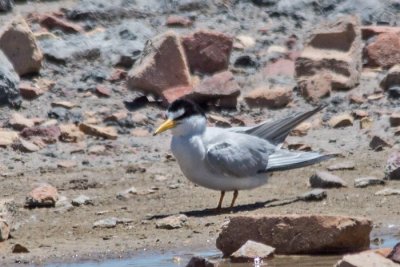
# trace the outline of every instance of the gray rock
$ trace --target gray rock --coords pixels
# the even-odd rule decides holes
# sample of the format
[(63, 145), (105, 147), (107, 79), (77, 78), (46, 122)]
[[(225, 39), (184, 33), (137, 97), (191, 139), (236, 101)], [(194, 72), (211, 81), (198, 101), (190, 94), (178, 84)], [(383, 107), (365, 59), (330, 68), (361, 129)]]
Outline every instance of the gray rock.
[(400, 189), (386, 188), (384, 189), (383, 189), (375, 193), (375, 195), (389, 196), (392, 195), (400, 195)]
[(157, 220), (156, 225), (157, 228), (162, 229), (168, 229), (168, 230), (172, 229), (176, 229), (181, 228), (186, 224), (187, 224), (188, 217), (186, 215), (180, 214), (182, 215), (174, 215), (161, 219)]
[(354, 183), (354, 187), (359, 188), (364, 188), (368, 186), (379, 185), (384, 185), (385, 183), (385, 181), (381, 179), (374, 177), (361, 177), (363, 178), (359, 178), (355, 179)]
[(341, 178), (328, 172), (322, 171), (318, 171), (310, 177), (309, 182), (311, 187), (314, 188), (334, 188), (345, 187), (347, 186), (345, 181)]
[(384, 179), (391, 180), (395, 180), (393, 179), (400, 180), (400, 152), (398, 151), (397, 151), (390, 154), (387, 161), (384, 172), (385, 172), (385, 176)]
[(112, 228), (116, 227), (117, 223), (118, 223), (118, 219), (114, 217), (109, 217), (111, 218), (108, 218), (96, 221), (93, 225), (93, 228)]
[(0, 104), (9, 104), (14, 107), (19, 107), (22, 101), (19, 90), (19, 77), (15, 71), (12, 65), (2, 51), (0, 51)]
[(314, 189), (299, 196), (298, 199), (305, 201), (319, 201), (325, 199), (327, 196), (327, 191), (319, 188), (316, 189)]
[(93, 205), (93, 203), (92, 199), (87, 196), (83, 195), (81, 195), (77, 197), (71, 201), (71, 204), (74, 206), (89, 205)]
[(8, 222), (4, 219), (0, 218), (0, 242), (8, 239), (9, 238), (10, 230), (10, 226)]
[(117, 199), (122, 200), (126, 200), (130, 198), (134, 195), (137, 195), (138, 193), (137, 189), (134, 187), (132, 187), (128, 189), (118, 193), (116, 197)]
[(232, 261), (235, 262), (246, 262), (250, 261), (253, 262), (255, 258), (260, 258), (265, 259), (273, 256), (274, 251), (275, 253), (275, 248), (272, 247), (261, 243), (250, 240), (248, 240), (248, 241), (230, 256)]
[(353, 170), (355, 169), (355, 165), (354, 162), (350, 161), (344, 161), (346, 162), (342, 162), (334, 164), (326, 168), (330, 171), (343, 170)]

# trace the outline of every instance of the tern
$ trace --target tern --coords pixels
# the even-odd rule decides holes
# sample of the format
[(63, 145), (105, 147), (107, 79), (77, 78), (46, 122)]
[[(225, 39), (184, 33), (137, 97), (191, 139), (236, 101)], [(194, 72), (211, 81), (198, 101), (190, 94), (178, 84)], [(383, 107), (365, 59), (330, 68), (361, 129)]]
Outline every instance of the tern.
[(264, 185), (268, 180), (268, 174), (277, 171), (283, 171), (303, 167), (317, 163), (332, 157), (332, 155), (322, 155), (316, 152), (300, 152), (281, 149), (281, 145), (292, 129), (305, 120), (324, 108), (324, 106), (319, 106), (311, 111), (300, 113), (272, 122), (265, 122), (249, 127), (234, 127), (230, 128), (208, 127), (206, 115), (195, 102), (185, 99), (178, 99), (171, 103), (166, 112), (167, 120), (156, 129), (153, 136), (168, 130), (172, 130), (171, 150), (179, 165), (182, 172), (189, 180), (198, 185), (210, 189), (221, 191), (217, 209), (220, 210), (226, 191), (233, 191), (233, 196), (230, 207), (233, 207), (238, 196), (239, 190), (248, 190)]

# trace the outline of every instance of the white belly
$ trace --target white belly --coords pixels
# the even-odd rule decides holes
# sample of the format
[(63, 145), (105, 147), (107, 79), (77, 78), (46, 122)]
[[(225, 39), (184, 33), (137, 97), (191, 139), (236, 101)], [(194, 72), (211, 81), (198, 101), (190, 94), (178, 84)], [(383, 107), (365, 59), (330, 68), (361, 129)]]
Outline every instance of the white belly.
[(194, 136), (187, 139), (183, 137), (173, 137), (171, 144), (171, 149), (184, 175), (191, 181), (199, 185), (210, 189), (222, 191), (227, 191), (251, 189), (261, 186), (267, 182), (267, 174), (262, 174), (251, 177), (240, 177), (240, 178), (223, 174), (216, 173), (210, 169), (204, 159), (206, 153), (204, 145), (200, 137), (198, 136)]

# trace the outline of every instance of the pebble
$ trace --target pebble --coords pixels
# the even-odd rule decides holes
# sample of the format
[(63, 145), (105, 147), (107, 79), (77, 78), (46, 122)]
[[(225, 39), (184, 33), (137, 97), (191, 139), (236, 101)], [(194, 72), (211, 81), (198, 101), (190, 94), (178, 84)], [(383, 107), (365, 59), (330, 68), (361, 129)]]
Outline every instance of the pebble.
[(17, 243), (18, 244), (13, 245), (12, 249), (12, 253), (28, 253), (30, 252), (27, 247), (26, 247), (22, 245)]
[(342, 162), (334, 164), (326, 168), (330, 171), (345, 170), (353, 170), (355, 169), (355, 165), (354, 162), (350, 161), (344, 161), (346, 162)]
[(181, 228), (185, 225), (187, 224), (188, 218), (186, 215), (180, 214), (182, 215), (172, 215), (165, 218), (160, 219), (156, 221), (156, 228), (163, 229), (168, 229), (168, 230)]
[(118, 220), (118, 219), (114, 217), (109, 217), (111, 218), (108, 218), (96, 221), (93, 225), (93, 228), (112, 228), (116, 227)]
[(323, 171), (317, 171), (316, 173), (311, 176), (309, 180), (311, 187), (316, 188), (334, 188), (345, 187), (347, 186), (345, 181), (341, 178), (337, 176), (327, 172)]
[(378, 185), (384, 185), (385, 183), (385, 181), (381, 179), (374, 177), (361, 177), (363, 178), (359, 178), (355, 179), (354, 183), (354, 187), (359, 188), (364, 188), (369, 186)]
[(133, 196), (138, 194), (138, 192), (136, 188), (134, 187), (130, 187), (130, 188), (118, 193), (116, 197), (117, 199), (122, 200), (126, 200), (132, 197)]
[(324, 199), (327, 197), (327, 193), (326, 190), (318, 188), (316, 189), (314, 189), (299, 196), (298, 199), (305, 201), (319, 201)]
[(272, 257), (274, 252), (275, 252), (275, 248), (272, 247), (261, 243), (250, 240), (248, 240), (245, 244), (241, 246), (238, 250), (232, 253), (230, 257), (233, 262), (245, 262), (252, 261), (256, 258), (266, 259)]
[(384, 189), (379, 191), (374, 194), (377, 195), (388, 196), (393, 195), (400, 195), (400, 189), (386, 188)]
[(74, 206), (89, 205), (93, 205), (94, 204), (91, 198), (87, 196), (83, 195), (81, 195), (77, 197), (72, 200), (71, 203)]

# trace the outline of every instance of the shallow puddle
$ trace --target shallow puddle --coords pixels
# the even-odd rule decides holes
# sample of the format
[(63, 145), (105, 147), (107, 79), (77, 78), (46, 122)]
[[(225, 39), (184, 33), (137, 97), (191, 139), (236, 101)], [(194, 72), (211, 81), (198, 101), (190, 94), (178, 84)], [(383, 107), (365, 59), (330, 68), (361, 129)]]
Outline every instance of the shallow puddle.
[[(161, 253), (155, 253), (145, 252), (128, 259), (108, 260), (100, 262), (93, 261), (88, 262), (61, 264), (54, 264), (46, 265), (46, 267), (181, 267), (186, 265), (192, 256), (200, 256), (212, 260), (221, 259), (222, 255), (220, 251), (216, 250), (209, 250), (187, 253), (183, 252), (177, 253), (173, 252)], [(315, 256), (309, 256), (276, 256), (272, 259), (264, 262), (246, 263), (247, 264), (232, 263), (227, 260), (217, 265), (220, 267), (260, 267), (264, 266), (273, 267), (318, 267), (333, 266), (343, 256), (339, 255)], [(400, 242), (400, 226), (396, 225), (388, 225), (390, 226), (374, 231), (371, 235), (371, 249), (393, 247), (396, 243)]]

